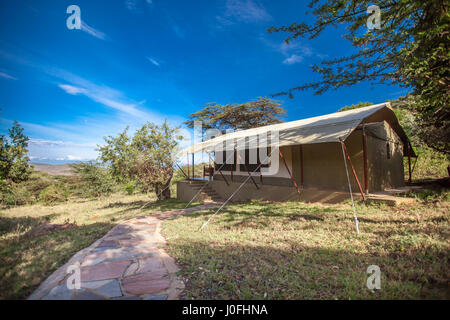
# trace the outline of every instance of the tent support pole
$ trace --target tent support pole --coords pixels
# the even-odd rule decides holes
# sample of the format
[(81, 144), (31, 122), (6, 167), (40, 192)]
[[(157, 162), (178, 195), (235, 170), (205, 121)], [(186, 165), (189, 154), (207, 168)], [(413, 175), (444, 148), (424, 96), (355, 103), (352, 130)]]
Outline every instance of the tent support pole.
[[(244, 166), (249, 176), (256, 188), (256, 189), (260, 189), (259, 188), (253, 177), (249, 171), (248, 168), (248, 167), (244, 160), (243, 162)], [(238, 152), (239, 161), (242, 162), (242, 160), (239, 153)]]
[(340, 139), (342, 146), (343, 149), (351, 166), (353, 173), (354, 177), (356, 181), (361, 194), (364, 201), (366, 201), (366, 198), (361, 186), (361, 185), (357, 176), (355, 169), (353, 165), (350, 157), (348, 153), (344, 142)]
[(233, 182), (233, 178), (234, 164), (231, 164), (231, 171), (230, 172), (231, 182)]
[(412, 168), (412, 172), (413, 174), (418, 158), (418, 154), (415, 159), (415, 161)]
[(259, 171), (260, 175), (260, 183), (262, 186), (263, 182), (263, 179), (261, 167), (262, 164), (258, 161), (258, 166), (260, 167)]
[(363, 152), (364, 170), (364, 179), (365, 193), (367, 194), (369, 193), (368, 182), (369, 177), (368, 176), (368, 172), (367, 153), (367, 142), (366, 138), (367, 138), (364, 125), (363, 126), (362, 140), (363, 146)]
[(292, 182), (298, 193), (300, 193), (300, 190), (288, 166), (287, 167), (287, 163), (281, 151), (281, 149), (279, 149), (279, 153), (290, 176)]
[(192, 153), (192, 179), (196, 178), (195, 177), (195, 166), (194, 157), (194, 153)]
[[(218, 170), (220, 174), (224, 180), (227, 185), (228, 187), (229, 185), (229, 183), (223, 174), (221, 170), (221, 168), (220, 166)], [(215, 161), (216, 160), (212, 160), (214, 165), (215, 168), (217, 165)], [(211, 158), (210, 155), (209, 157)]]
[(359, 235), (360, 234), (359, 229), (359, 223), (356, 214), (356, 210), (353, 197), (351, 185), (348, 170), (347, 163), (345, 153), (346, 155), (346, 150), (344, 142), (343, 143), (342, 139), (339, 139), (341, 143), (342, 153), (345, 167), (347, 179), (348, 183), (349, 191), (351, 198), (352, 203), (353, 213), (357, 235)]
[[(208, 223), (212, 220), (217, 213), (219, 213), (222, 208), (232, 199), (234, 195), (238, 193), (239, 191), (252, 176), (250, 174), (241, 184), (229, 197), (219, 208), (213, 215), (211, 215), (209, 219), (200, 227), (198, 231), (200, 231), (205, 227), (206, 227)], [(260, 168), (261, 164), (253, 171), (254, 172), (255, 172)], [(267, 156), (265, 160), (268, 159), (269, 156)]]
[(233, 150), (233, 157), (232, 161), (230, 174), (231, 180), (232, 183), (233, 181), (233, 172), (235, 168), (235, 157), (234, 155), (236, 151), (235, 150), (234, 148)]
[(408, 182), (410, 183), (412, 182), (412, 178), (411, 161), (411, 145), (412, 144), (408, 143), (408, 161), (409, 177)]
[(300, 145), (300, 175), (301, 179), (300, 183), (302, 190), (304, 187), (304, 182), (303, 165), (303, 145)]
[(187, 153), (187, 180), (190, 181), (190, 177), (189, 176), (190, 172), (189, 163), (189, 153)]
[(182, 168), (177, 164), (175, 164), (181, 171), (186, 178), (188, 178), (188, 177)]

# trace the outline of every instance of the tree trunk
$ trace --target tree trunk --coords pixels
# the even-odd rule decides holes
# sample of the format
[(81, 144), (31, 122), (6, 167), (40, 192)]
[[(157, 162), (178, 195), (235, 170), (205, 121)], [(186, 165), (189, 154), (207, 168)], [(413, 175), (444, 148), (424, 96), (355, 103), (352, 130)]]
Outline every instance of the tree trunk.
[(160, 188), (160, 185), (157, 185), (155, 189), (156, 195), (157, 193), (158, 200), (163, 200), (161, 199), (167, 200), (171, 198), (170, 184), (173, 176), (172, 174), (167, 181), (168, 182), (164, 183)]

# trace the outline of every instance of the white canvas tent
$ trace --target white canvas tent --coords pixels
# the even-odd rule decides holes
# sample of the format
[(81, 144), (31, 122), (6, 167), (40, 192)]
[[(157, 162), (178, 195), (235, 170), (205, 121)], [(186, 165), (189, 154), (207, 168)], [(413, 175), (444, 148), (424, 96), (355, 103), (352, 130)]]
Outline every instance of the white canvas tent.
[(300, 120), (271, 125), (229, 133), (217, 137), (191, 146), (181, 151), (177, 156), (181, 156), (196, 153), (208, 153), (221, 149), (224, 143), (232, 141), (233, 145), (237, 140), (247, 138), (255, 138), (259, 135), (265, 134), (271, 132), (279, 132), (279, 146), (299, 145), (343, 141), (356, 129), (359, 124), (363, 123), (366, 119), (379, 113), (385, 113), (384, 116), (407, 146), (408, 138), (399, 124), (389, 102), (365, 107)]

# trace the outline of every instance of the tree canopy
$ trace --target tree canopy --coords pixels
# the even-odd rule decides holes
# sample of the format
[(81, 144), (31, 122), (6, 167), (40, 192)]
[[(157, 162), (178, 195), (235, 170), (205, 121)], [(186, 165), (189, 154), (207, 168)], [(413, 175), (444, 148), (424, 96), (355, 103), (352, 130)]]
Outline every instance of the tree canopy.
[(285, 114), (284, 108), (280, 106), (279, 101), (260, 97), (255, 100), (240, 104), (231, 104), (222, 105), (215, 103), (208, 103), (203, 109), (187, 116), (189, 120), (184, 123), (189, 127), (194, 128), (194, 121), (201, 121), (203, 129), (217, 129), (223, 132), (228, 129), (232, 129), (236, 130), (253, 128), (282, 122), (282, 118)]
[(128, 127), (116, 137), (111, 136), (105, 137), (106, 144), (99, 147), (100, 159), (102, 161), (110, 167), (112, 175), (120, 182), (133, 181), (137, 181), (146, 190), (153, 188), (159, 199), (170, 199), (170, 191), (169, 187), (174, 171), (174, 161), (173, 156), (176, 151), (179, 140), (183, 137), (177, 136), (177, 128), (171, 128), (167, 122), (158, 125), (148, 122), (138, 129), (132, 137), (127, 135)]
[[(292, 91), (299, 90), (313, 89), (317, 95), (329, 90), (356, 84), (365, 81), (400, 85), (411, 89), (414, 97), (411, 101), (410, 107), (417, 111), (416, 115), (420, 125), (420, 132), (423, 139), (428, 145), (436, 150), (446, 153), (450, 153), (450, 118), (448, 106), (449, 86), (449, 72), (450, 58), (448, 53), (449, 33), (449, 24), (448, 1), (444, 0), (425, 1), (421, 0), (391, 0), (387, 1), (339, 0), (328, 0), (324, 1), (312, 0), (308, 5), (316, 19), (314, 24), (296, 23), (286, 26), (269, 28), (268, 32), (286, 32), (292, 34), (285, 39), (287, 43), (298, 38), (316, 39), (325, 29), (345, 24), (347, 32), (343, 37), (350, 41), (359, 51), (348, 56), (322, 61), (320, 65), (312, 65), (313, 70), (321, 75), (321, 80), (303, 84), (272, 96), (287, 94), (292, 98)], [(367, 10), (370, 3), (380, 8), (381, 22), (380, 28), (368, 29), (366, 25), (368, 17)]]
[(29, 168), (28, 145), (29, 138), (23, 133), (24, 130), (17, 121), (14, 121), (13, 125), (9, 130), (9, 137), (5, 137), (4, 135), (0, 135), (0, 179), (5, 180), (9, 180), (16, 182), (27, 180), (32, 170)]

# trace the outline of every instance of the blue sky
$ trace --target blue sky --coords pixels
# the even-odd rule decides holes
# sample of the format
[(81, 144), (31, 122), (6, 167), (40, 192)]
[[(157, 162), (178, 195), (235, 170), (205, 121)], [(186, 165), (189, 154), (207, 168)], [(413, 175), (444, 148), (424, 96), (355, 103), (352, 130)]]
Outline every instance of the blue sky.
[[(102, 143), (104, 136), (116, 134), (128, 125), (134, 130), (147, 121), (160, 123), (166, 119), (174, 125), (181, 125), (187, 115), (198, 110), (208, 102), (227, 103), (240, 103), (288, 89), (318, 78), (310, 69), (310, 64), (352, 53), (355, 49), (342, 38), (343, 28), (329, 30), (314, 40), (300, 40), (287, 45), (283, 43), (286, 34), (269, 34), (266, 27), (285, 25), (302, 20), (311, 22), (312, 14), (306, 15), (306, 1), (220, 0), (191, 1), (133, 0), (70, 0), (2, 0), (0, 6), (0, 133), (6, 133), (13, 120), (19, 120), (30, 139), (30, 155), (33, 161), (45, 162), (92, 159), (96, 157), (96, 145)], [(357, 86), (341, 89), (317, 96), (310, 92), (295, 93), (295, 98), (279, 97), (287, 111), (287, 121), (334, 112), (342, 106), (364, 101), (379, 103), (405, 94), (405, 90), (397, 87), (362, 83)], [(67, 7), (74, 3), (81, 8), (82, 30), (70, 30), (66, 27)]]

